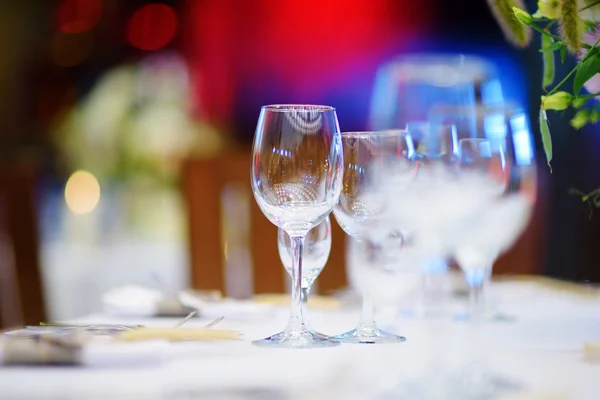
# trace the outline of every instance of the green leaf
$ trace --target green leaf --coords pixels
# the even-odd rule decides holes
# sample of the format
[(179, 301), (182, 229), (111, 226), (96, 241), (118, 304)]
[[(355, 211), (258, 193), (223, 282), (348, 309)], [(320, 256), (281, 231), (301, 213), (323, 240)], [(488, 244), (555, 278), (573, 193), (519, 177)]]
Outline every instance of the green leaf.
[(573, 83), (573, 92), (576, 96), (580, 92), (585, 82), (586, 82), (596, 74), (600, 72), (600, 53), (597, 48), (593, 48), (588, 54), (582, 61), (577, 69)]
[[(564, 46), (562, 42), (548, 42), (544, 40), (552, 40), (552, 38), (548, 36), (544, 35), (542, 35), (542, 48), (538, 51), (543, 52), (550, 52), (555, 51), (560, 49)], [(551, 43), (552, 44), (547, 44), (547, 43)]]
[(567, 51), (567, 50), (566, 46), (562, 46), (560, 50), (560, 53), (561, 63), (565, 64), (564, 63), (566, 57)]
[[(553, 83), (555, 75), (555, 66), (554, 53), (551, 51), (543, 51), (543, 76), (542, 87), (545, 88), (549, 86)], [(542, 35), (541, 42), (542, 48), (547, 48), (553, 45), (559, 43), (553, 43), (553, 39), (547, 36)]]
[(544, 109), (540, 109), (539, 118), (540, 131), (542, 136), (542, 140), (547, 161), (549, 167), (552, 159), (552, 144), (551, 137), (549, 129), (548, 120), (546, 112)]

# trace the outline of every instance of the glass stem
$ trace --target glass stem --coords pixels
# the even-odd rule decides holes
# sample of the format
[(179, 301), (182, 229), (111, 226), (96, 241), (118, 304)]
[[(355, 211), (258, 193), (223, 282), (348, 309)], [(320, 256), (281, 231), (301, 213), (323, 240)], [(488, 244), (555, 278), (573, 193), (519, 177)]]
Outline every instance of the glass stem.
[(372, 301), (369, 295), (363, 290), (362, 309), (361, 316), (358, 325), (357, 330), (366, 329), (376, 329), (374, 318), (374, 309)]
[(486, 309), (485, 300), (485, 291), (487, 280), (487, 268), (479, 268), (469, 274), (473, 277), (469, 280), (470, 288), (469, 299), (470, 315), (473, 320), (482, 320), (485, 316)]
[(305, 326), (309, 329), (309, 324), (307, 308), (309, 294), (310, 292), (310, 286), (306, 287), (302, 287), (301, 297), (302, 303), (302, 314)]
[(303, 318), (302, 285), (302, 258), (305, 236), (291, 236), (292, 264), (292, 285), (291, 308), (290, 318), (288, 324), (288, 330), (297, 331), (302, 331), (306, 329), (305, 323)]

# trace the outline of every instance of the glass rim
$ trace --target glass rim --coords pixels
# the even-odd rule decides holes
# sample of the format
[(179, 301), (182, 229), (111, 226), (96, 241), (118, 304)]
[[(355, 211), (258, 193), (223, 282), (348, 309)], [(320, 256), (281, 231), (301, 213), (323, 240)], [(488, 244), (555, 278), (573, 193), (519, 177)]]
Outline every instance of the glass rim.
[(271, 104), (262, 106), (262, 110), (277, 112), (303, 111), (305, 111), (329, 112), (336, 110), (333, 106), (323, 105), (299, 104)]
[(491, 140), (487, 138), (463, 138), (458, 140), (460, 141), (458, 142), (487, 142)]
[(413, 64), (418, 61), (420, 63), (433, 64), (441, 62), (456, 61), (465, 62), (474, 65), (495, 69), (495, 65), (490, 60), (475, 53), (447, 52), (411, 52), (402, 54), (390, 59), (386, 64), (387, 65), (397, 66), (403, 64)]
[(457, 113), (460, 115), (465, 114), (470, 114), (500, 112), (507, 114), (523, 112), (526, 112), (526, 108), (517, 102), (511, 101), (507, 101), (500, 103), (470, 105), (457, 105), (440, 103), (432, 105), (430, 112), (431, 115), (438, 114), (446, 112)]
[(340, 134), (342, 138), (368, 138), (371, 136), (375, 135), (387, 137), (390, 137), (398, 135), (407, 135), (408, 131), (405, 129), (389, 129), (387, 130), (365, 131), (353, 131), (341, 132)]

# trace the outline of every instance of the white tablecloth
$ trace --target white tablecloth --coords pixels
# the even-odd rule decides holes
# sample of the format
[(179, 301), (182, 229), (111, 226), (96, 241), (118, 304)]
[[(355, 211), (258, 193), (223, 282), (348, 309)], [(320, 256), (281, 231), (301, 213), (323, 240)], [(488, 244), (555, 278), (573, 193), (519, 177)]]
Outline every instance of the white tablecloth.
[[(485, 370), (498, 377), (504, 377), (510, 390), (502, 392), (497, 398), (510, 399), (600, 399), (600, 364), (585, 360), (584, 343), (600, 340), (600, 296), (582, 296), (548, 289), (529, 282), (497, 284), (495, 288), (502, 310), (516, 316), (516, 322), (492, 323), (477, 327), (450, 319), (421, 320), (409, 319), (384, 320), (388, 328), (407, 337), (406, 343), (383, 345), (346, 345), (323, 349), (268, 349), (251, 346), (251, 341), (280, 331), (286, 323), (288, 311), (283, 308), (251, 321), (226, 319), (220, 323), (219, 328), (240, 330), (244, 333), (244, 340), (233, 342), (199, 343), (173, 343), (161, 348), (161, 361), (138, 367), (68, 368), (26, 368), (22, 367), (0, 368), (0, 400), (23, 399), (263, 399), (375, 399), (375, 389), (408, 385), (412, 382), (428, 382), (437, 386), (444, 375), (459, 376), (461, 371)], [(353, 327), (357, 321), (358, 310), (327, 311), (311, 310), (310, 319), (314, 329), (327, 334), (340, 333)], [(177, 321), (166, 319), (115, 320), (99, 314), (76, 322), (136, 323), (151, 326), (170, 326)], [(206, 324), (206, 318), (189, 321), (189, 326)], [(405, 394), (386, 398), (422, 399)], [(438, 398), (460, 399), (449, 394)]]

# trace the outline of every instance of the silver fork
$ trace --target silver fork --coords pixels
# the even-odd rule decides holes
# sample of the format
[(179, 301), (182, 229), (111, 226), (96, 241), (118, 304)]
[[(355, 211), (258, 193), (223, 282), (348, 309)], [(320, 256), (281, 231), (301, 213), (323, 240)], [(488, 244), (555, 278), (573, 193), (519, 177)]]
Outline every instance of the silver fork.
[[(192, 311), (191, 313), (186, 316), (183, 320), (177, 323), (174, 327), (174, 328), (178, 328), (180, 327), (188, 321), (197, 313), (196, 311)], [(213, 327), (224, 319), (224, 315), (212, 321), (203, 327), (203, 329), (207, 329)]]

